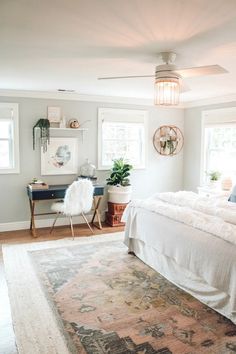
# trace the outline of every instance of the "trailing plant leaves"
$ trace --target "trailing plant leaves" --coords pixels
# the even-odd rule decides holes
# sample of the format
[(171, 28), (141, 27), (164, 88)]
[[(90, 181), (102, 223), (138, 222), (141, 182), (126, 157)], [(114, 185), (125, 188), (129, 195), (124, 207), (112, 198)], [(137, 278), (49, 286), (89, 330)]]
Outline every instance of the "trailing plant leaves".
[(40, 128), (40, 141), (41, 145), (43, 148), (43, 152), (45, 152), (47, 151), (47, 147), (50, 142), (50, 123), (48, 119), (39, 119), (33, 128), (33, 150), (35, 150), (35, 130), (36, 128)]

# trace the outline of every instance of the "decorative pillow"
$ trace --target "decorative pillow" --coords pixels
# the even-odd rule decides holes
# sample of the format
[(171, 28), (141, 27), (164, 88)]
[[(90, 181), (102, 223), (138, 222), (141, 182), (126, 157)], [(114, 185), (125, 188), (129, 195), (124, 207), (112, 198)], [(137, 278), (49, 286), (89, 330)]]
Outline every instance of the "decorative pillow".
[(236, 185), (235, 185), (232, 190), (230, 197), (229, 197), (228, 201), (235, 203), (236, 203)]

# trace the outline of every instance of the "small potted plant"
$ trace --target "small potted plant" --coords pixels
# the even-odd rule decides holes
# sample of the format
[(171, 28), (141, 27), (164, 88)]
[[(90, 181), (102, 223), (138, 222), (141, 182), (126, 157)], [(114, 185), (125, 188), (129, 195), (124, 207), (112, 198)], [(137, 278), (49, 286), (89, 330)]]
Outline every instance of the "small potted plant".
[(124, 159), (120, 158), (113, 161), (113, 166), (111, 170), (110, 176), (107, 180), (108, 190), (108, 201), (112, 203), (119, 203), (117, 204), (127, 203), (130, 201), (132, 189), (129, 178), (130, 174), (130, 172), (133, 168), (131, 164), (126, 163)]
[(208, 173), (209, 179), (211, 185), (216, 185), (219, 180), (221, 176), (221, 173), (218, 171), (212, 171)]

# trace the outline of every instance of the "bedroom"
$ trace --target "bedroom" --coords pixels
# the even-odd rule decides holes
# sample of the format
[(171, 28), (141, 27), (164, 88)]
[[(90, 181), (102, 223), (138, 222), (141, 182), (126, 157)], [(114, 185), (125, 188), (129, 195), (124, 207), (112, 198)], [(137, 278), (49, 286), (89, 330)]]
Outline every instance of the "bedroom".
[[(236, 4), (234, 0), (218, 1), (188, 0), (70, 1), (13, 1), (1, 0), (0, 5), (0, 41), (1, 45), (0, 68), (0, 178), (1, 185), (0, 222), (1, 257), (0, 262), (0, 354), (131, 353), (220, 354), (236, 352), (236, 262), (235, 205), (236, 87), (235, 59), (236, 55)], [(113, 160), (122, 158), (134, 167), (120, 166), (111, 174)]]

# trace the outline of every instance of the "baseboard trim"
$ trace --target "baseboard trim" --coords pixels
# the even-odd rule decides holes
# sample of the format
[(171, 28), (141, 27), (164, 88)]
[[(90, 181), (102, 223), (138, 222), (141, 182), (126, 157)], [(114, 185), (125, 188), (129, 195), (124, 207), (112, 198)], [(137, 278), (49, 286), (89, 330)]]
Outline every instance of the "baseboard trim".
[[(26, 220), (28, 221), (21, 221), (4, 223), (0, 223), (0, 232), (12, 231), (19, 230), (29, 229), (30, 225), (30, 220)], [(52, 224), (54, 220), (54, 218), (48, 218), (46, 219), (36, 219), (36, 227), (39, 228), (48, 227), (52, 226)], [(64, 217), (59, 217), (57, 221), (56, 226), (60, 226), (67, 225), (69, 226), (69, 219), (70, 218), (62, 216)], [(80, 224), (84, 223), (84, 219), (80, 216), (77, 216), (73, 217), (73, 223), (76, 224)], [(90, 222), (92, 215), (93, 214), (87, 214), (86, 216)], [(105, 212), (101, 212), (101, 219), (104, 220), (104, 218)]]

